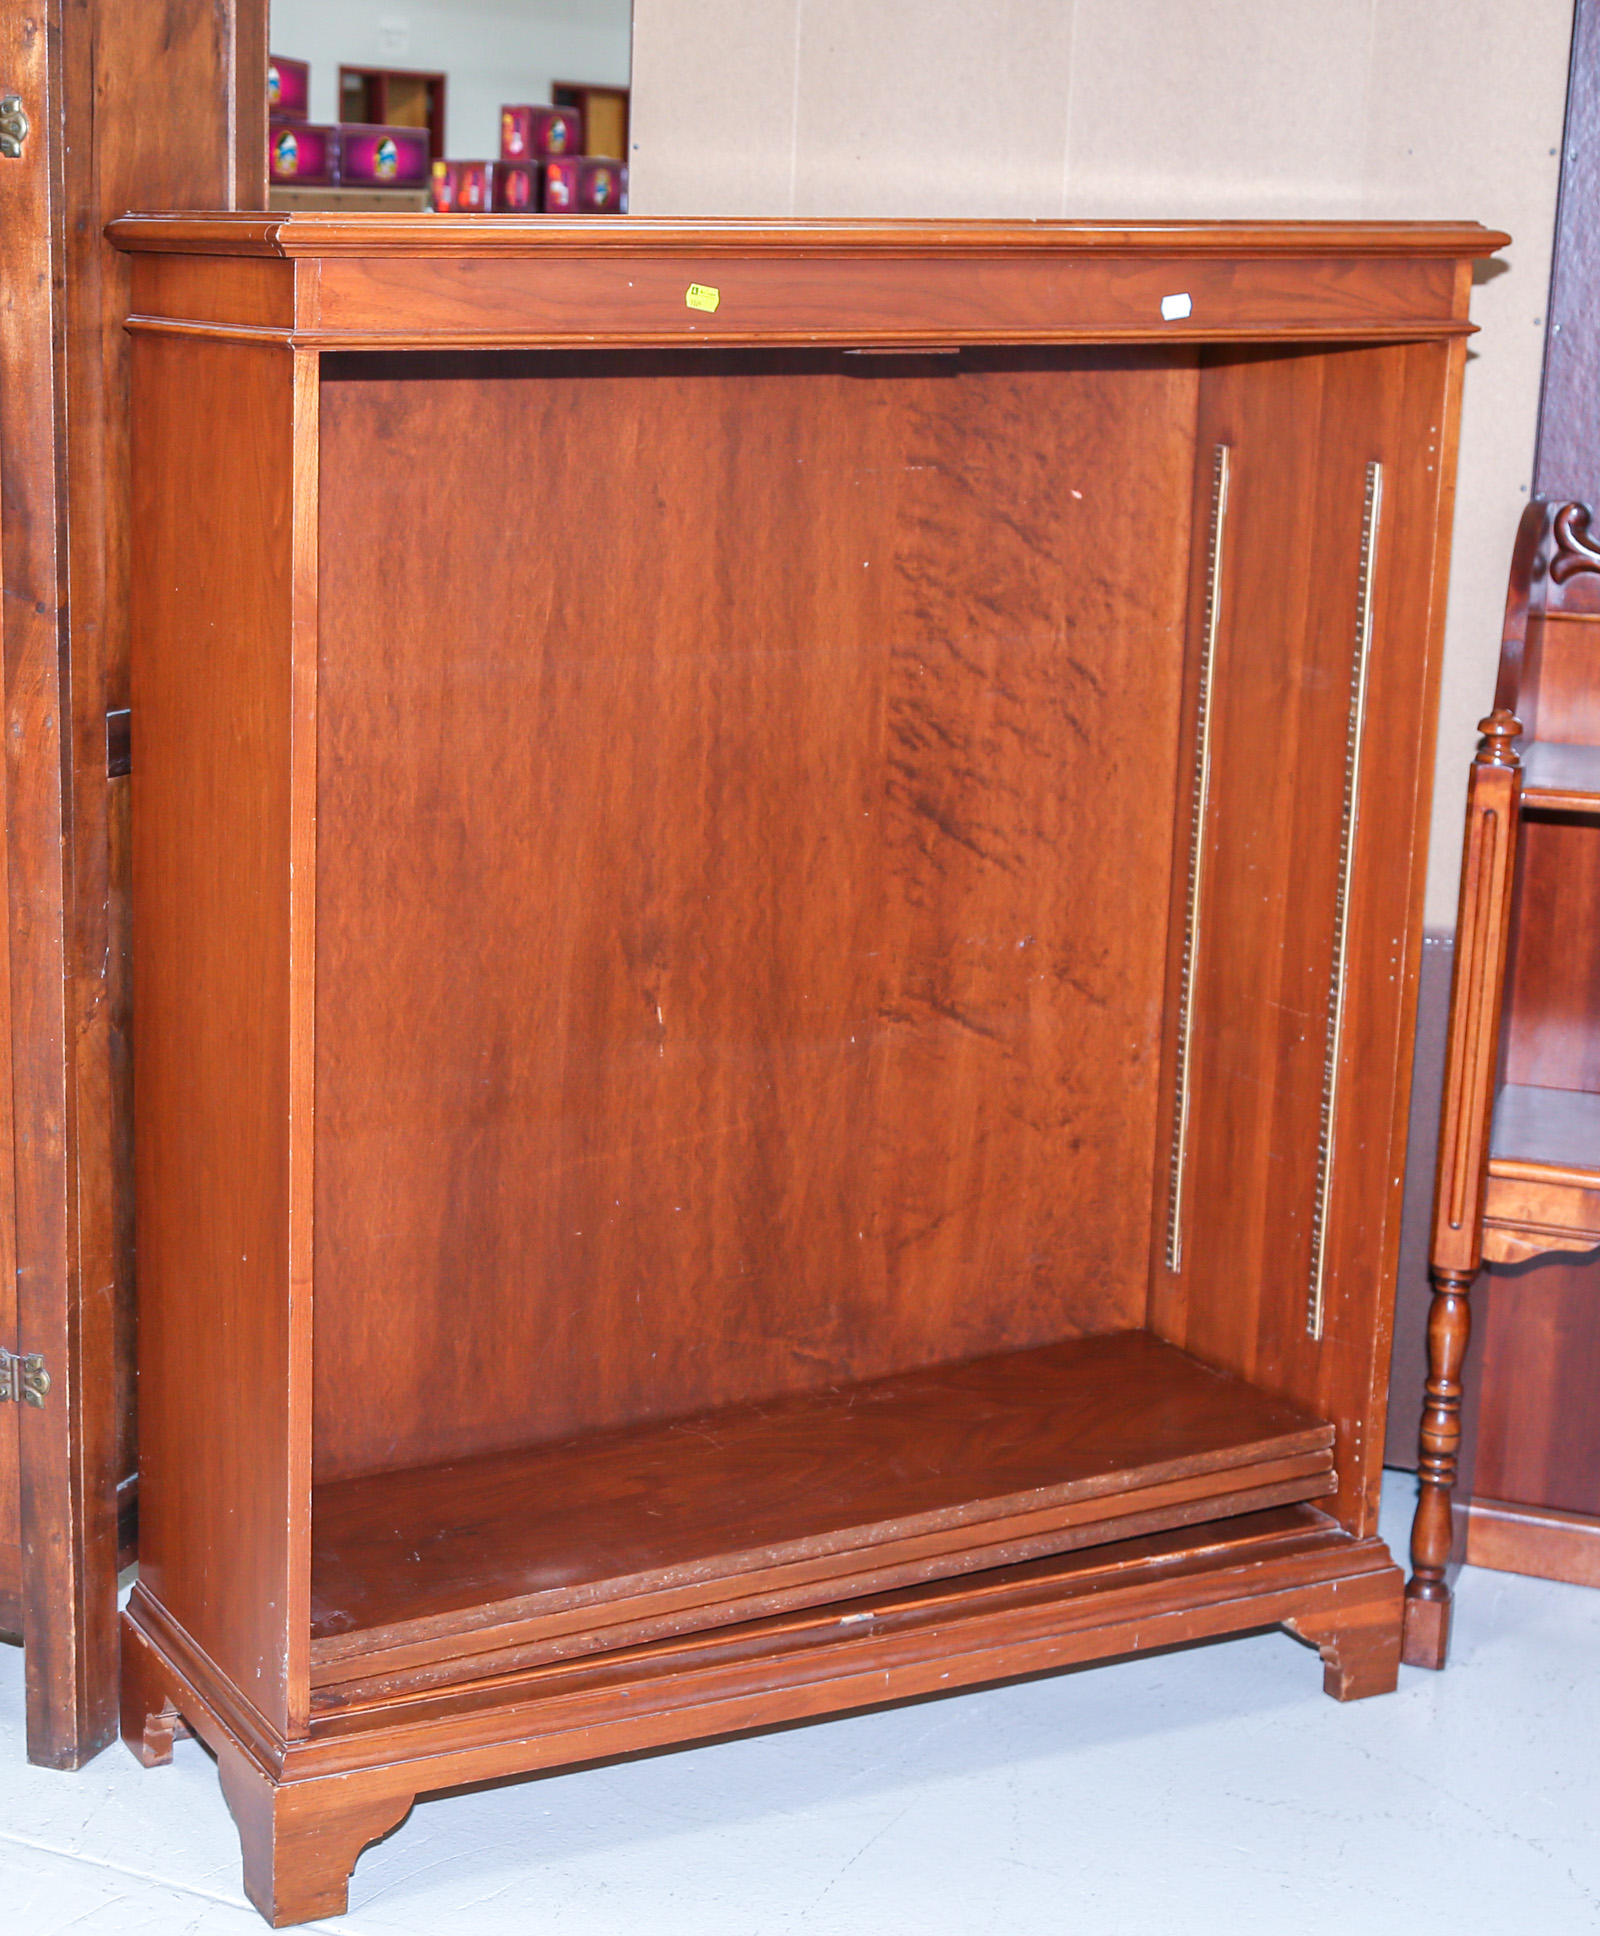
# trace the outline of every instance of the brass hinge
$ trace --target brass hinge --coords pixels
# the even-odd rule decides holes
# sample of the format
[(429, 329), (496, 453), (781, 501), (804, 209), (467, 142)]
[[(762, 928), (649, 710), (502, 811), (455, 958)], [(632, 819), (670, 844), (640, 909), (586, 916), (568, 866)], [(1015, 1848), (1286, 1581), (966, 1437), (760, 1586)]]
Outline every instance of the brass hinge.
[(0, 1347), (0, 1402), (13, 1402), (41, 1408), (52, 1383), (41, 1354), (14, 1354)]
[(22, 157), (24, 144), (30, 131), (30, 125), (21, 97), (13, 93), (0, 97), (0, 156), (14, 159)]

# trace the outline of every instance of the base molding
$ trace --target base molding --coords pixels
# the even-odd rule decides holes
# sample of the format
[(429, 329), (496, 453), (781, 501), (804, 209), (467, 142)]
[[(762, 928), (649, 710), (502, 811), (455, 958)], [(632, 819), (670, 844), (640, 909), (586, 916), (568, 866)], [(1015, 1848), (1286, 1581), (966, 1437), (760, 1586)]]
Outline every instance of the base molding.
[(342, 1911), (349, 1874), (362, 1848), (401, 1821), (416, 1796), (443, 1788), (697, 1742), (1195, 1641), (1279, 1626), (1321, 1654), (1326, 1693), (1343, 1701), (1394, 1690), (1399, 1672), (1403, 1577), (1380, 1539), (1353, 1537), (1317, 1509), (1303, 1505), (901, 1592), (859, 1600), (453, 1690), (448, 1696), (377, 1701), (360, 1710), (312, 1716), (306, 1732), (290, 1739), (269, 1728), (151, 1595), (137, 1592), (123, 1621), (123, 1738), (146, 1766), (164, 1760), (185, 1727), (212, 1748), (241, 1834), (246, 1892), (275, 1927)]
[(1477, 1498), (1468, 1506), (1466, 1560), (1473, 1566), (1600, 1588), (1600, 1517), (1505, 1501)]

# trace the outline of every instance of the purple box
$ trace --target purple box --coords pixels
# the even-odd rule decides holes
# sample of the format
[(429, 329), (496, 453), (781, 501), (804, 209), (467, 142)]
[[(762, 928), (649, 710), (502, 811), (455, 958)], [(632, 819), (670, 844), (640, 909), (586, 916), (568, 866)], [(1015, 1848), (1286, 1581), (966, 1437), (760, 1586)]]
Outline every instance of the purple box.
[(548, 214), (568, 214), (577, 212), (578, 182), (578, 158), (567, 160), (554, 160), (544, 163), (541, 170), (541, 211)]
[(351, 124), (343, 124), (340, 129), (339, 178), (342, 184), (399, 188), (416, 188), (428, 185), (431, 172), (431, 149), (429, 132), (423, 128)]
[(269, 119), (305, 121), (309, 114), (309, 63), (269, 54), (267, 81)]
[(484, 161), (440, 161), (432, 164), (433, 205), (436, 212), (485, 213), (491, 211), (495, 189), (496, 164)]
[(494, 166), (493, 207), (495, 212), (510, 213), (536, 213), (540, 207), (539, 164), (531, 162), (501, 161)]
[(577, 163), (577, 210), (582, 213), (626, 214), (628, 205), (628, 171), (625, 164), (611, 159), (584, 157)]
[(275, 185), (328, 185), (338, 181), (338, 131), (335, 127), (280, 120), (269, 127), (269, 181)]
[(532, 105), (507, 105), (501, 109), (502, 159), (519, 161), (574, 157), (583, 153), (582, 115), (577, 109)]
[(565, 160), (552, 160), (544, 163), (542, 207), (546, 214), (594, 213), (599, 214), (626, 214), (628, 204), (628, 170), (624, 163), (605, 158), (579, 157)]

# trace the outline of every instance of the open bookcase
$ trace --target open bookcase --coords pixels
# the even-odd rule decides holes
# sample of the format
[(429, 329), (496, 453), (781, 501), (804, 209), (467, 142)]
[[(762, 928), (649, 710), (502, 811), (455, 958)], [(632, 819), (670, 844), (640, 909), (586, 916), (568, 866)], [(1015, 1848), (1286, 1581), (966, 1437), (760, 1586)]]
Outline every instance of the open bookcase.
[(1374, 1531), (1450, 498), (1471, 261), (1504, 240), (1471, 225), (792, 224), (196, 216), (114, 224), (134, 258), (135, 892), (143, 1420), (141, 1574), (125, 1623), (125, 1732), (148, 1761), (188, 1726), (216, 1749), (256, 1903), (279, 1924), (338, 1910), (357, 1853), (428, 1789), (649, 1748), (1272, 1623), (1314, 1643), (1341, 1698), (1394, 1685), (1401, 1578)]

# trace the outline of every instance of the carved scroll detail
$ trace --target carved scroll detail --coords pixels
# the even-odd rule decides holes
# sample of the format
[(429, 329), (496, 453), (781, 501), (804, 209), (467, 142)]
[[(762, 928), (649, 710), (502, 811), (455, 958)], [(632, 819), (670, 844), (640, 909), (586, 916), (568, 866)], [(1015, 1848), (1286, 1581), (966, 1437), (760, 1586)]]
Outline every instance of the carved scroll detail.
[(1204, 876), (1204, 844), (1209, 802), (1212, 750), (1212, 683), (1220, 613), (1220, 586), (1227, 512), (1231, 449), (1225, 444), (1214, 449), (1206, 585), (1198, 685), (1185, 920), (1179, 982), (1177, 1062), (1170, 1172), (1166, 1269), (1176, 1274), (1182, 1267), (1184, 1196), (1190, 1112), (1193, 1033), (1193, 984), (1200, 943)]
[(1600, 573), (1600, 548), (1590, 538), (1590, 509), (1579, 501), (1565, 504), (1556, 514), (1553, 521), (1556, 549), (1549, 566), (1549, 575), (1556, 584), (1563, 584), (1568, 578), (1585, 573)]
[(1334, 934), (1312, 1226), (1310, 1283), (1307, 1306), (1307, 1332), (1320, 1341), (1324, 1325), (1327, 1213), (1336, 1140), (1348, 974), (1350, 887), (1359, 817), (1363, 746), (1372, 643), (1374, 562), (1382, 502), (1383, 473), (1381, 464), (1372, 460), (1367, 466), (1358, 577), (1357, 608), (1334, 919)]

